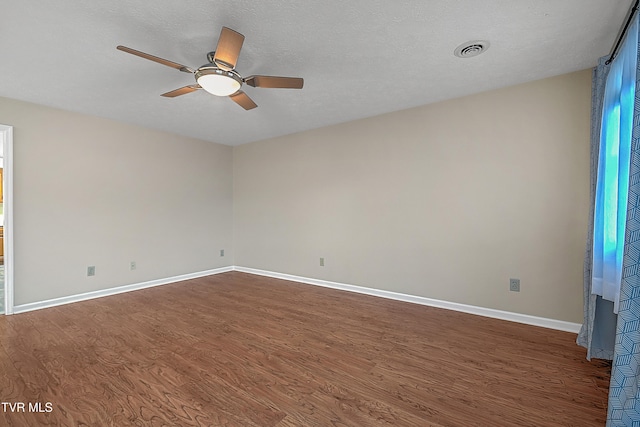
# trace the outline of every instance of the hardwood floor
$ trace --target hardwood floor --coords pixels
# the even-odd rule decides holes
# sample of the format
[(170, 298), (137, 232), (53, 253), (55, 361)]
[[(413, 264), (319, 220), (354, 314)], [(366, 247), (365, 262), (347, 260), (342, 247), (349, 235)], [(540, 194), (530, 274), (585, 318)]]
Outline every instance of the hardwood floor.
[[(234, 272), (7, 317), (0, 316), (0, 401), (14, 404), (0, 406), (0, 424), (8, 426), (60, 425), (65, 426), (363, 426), (600, 426), (605, 424), (610, 367), (606, 362), (586, 362), (585, 351), (574, 343), (576, 335), (461, 313), (245, 274)], [(19, 402), (25, 403), (25, 412), (10, 412)], [(28, 404), (40, 403), (39, 412), (30, 412)]]

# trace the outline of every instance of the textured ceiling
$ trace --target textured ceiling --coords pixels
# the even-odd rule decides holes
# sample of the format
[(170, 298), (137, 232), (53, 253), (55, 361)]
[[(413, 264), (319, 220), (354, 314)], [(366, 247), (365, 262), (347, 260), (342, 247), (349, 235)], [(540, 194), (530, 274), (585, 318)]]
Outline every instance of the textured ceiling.
[[(3, 2), (0, 30), (0, 96), (17, 99), (126, 122), (229, 145), (236, 145), (403, 109), (592, 67), (600, 56), (608, 54), (633, 0), (406, 0), (295, 1), (287, 0), (162, 0), (58, 1), (21, 0)], [(243, 87), (259, 106), (247, 112), (230, 100), (199, 91), (172, 99), (159, 96), (163, 93), (195, 82), (191, 75), (115, 50), (121, 44), (195, 68), (207, 62), (206, 53), (214, 49), (222, 26), (230, 27), (246, 36), (236, 69), (243, 75), (259, 74), (304, 77), (304, 90), (267, 89)], [(486, 53), (475, 58), (459, 59), (452, 54), (457, 45), (470, 40), (488, 40), (492, 45)]]

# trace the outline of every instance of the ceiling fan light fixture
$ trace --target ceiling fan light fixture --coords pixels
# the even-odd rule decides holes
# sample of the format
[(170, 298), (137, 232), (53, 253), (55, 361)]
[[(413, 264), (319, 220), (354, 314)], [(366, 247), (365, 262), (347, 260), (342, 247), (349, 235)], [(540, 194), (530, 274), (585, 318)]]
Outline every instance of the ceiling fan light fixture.
[(203, 66), (197, 70), (195, 75), (197, 83), (206, 91), (217, 96), (228, 96), (238, 91), (242, 84), (242, 80), (240, 76), (233, 71), (227, 71), (211, 66)]
[(120, 45), (116, 49), (193, 75), (197, 83), (189, 85), (161, 94), (162, 97), (173, 98), (203, 89), (207, 92), (217, 96), (228, 97), (234, 102), (247, 111), (257, 107), (254, 101), (240, 89), (244, 83), (253, 87), (293, 89), (302, 89), (304, 82), (302, 78), (296, 77), (289, 77), (253, 75), (245, 79), (234, 69), (236, 65), (244, 39), (243, 35), (227, 27), (222, 27), (215, 51), (209, 52), (207, 58), (209, 62), (194, 70), (184, 65)]

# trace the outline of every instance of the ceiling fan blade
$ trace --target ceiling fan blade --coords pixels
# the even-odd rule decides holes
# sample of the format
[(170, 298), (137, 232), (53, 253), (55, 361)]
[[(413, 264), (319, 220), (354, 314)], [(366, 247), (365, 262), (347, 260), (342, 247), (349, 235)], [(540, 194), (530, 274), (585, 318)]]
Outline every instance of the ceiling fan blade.
[(257, 107), (257, 104), (247, 95), (242, 91), (240, 90), (229, 96), (231, 99), (246, 110), (249, 110)]
[(245, 36), (233, 30), (223, 26), (220, 35), (214, 56), (214, 62), (221, 68), (225, 70), (230, 71), (235, 68)]
[(187, 73), (194, 73), (194, 70), (184, 65), (171, 61), (158, 57), (146, 53), (120, 45), (117, 48), (117, 49), (140, 57), (159, 63), (163, 65), (171, 67)]
[(167, 97), (171, 97), (171, 98), (190, 93), (197, 90), (202, 88), (200, 86), (196, 84), (197, 85), (191, 85), (180, 88), (163, 94), (161, 96)]
[(302, 89), (304, 83), (303, 78), (289, 77), (263, 76), (258, 75), (256, 76), (251, 76), (245, 79), (245, 82), (249, 85), (254, 87), (269, 88), (279, 88)]

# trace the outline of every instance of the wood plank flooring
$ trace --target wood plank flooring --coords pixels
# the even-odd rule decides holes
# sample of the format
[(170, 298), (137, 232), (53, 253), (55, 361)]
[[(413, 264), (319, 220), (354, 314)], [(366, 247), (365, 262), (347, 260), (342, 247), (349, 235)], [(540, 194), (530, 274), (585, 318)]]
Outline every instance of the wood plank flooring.
[[(576, 335), (472, 315), (235, 272), (231, 272), (140, 291), (11, 316), (0, 316), (0, 402), (25, 403), (25, 411), (12, 412), (7, 404), (0, 408), (0, 426), (243, 426), (252, 427), (331, 426), (601, 426), (605, 424), (610, 367), (605, 361), (586, 362), (584, 349), (574, 344)], [(29, 403), (42, 405), (29, 411)]]

